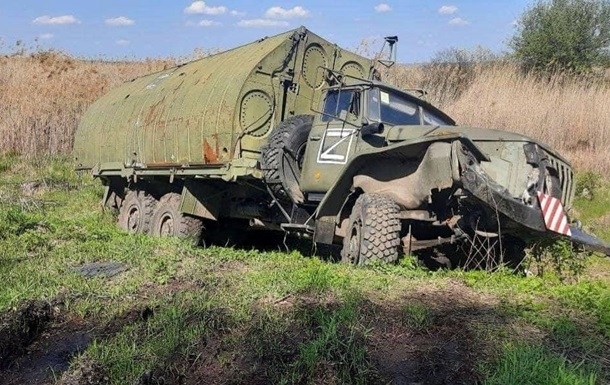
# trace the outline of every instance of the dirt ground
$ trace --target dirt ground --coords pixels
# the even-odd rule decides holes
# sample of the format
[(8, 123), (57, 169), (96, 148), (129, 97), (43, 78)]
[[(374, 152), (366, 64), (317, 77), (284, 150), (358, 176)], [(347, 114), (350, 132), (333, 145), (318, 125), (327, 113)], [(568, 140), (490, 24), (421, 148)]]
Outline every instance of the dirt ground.
[[(481, 380), (475, 366), (487, 352), (487, 348), (474, 331), (477, 325), (490, 325), (504, 321), (494, 312), (495, 299), (478, 295), (462, 284), (455, 283), (443, 288), (421, 288), (392, 303), (370, 301), (363, 305), (360, 317), (370, 331), (367, 336), (359, 336), (365, 345), (367, 358), (373, 369), (366, 383), (393, 384), (476, 384)], [(112, 337), (125, 326), (154, 317), (154, 311), (145, 307), (135, 308), (103, 325), (63, 314), (61, 302), (49, 303), (31, 301), (2, 315), (0, 326), (0, 385), (57, 383), (73, 385), (104, 384), (107, 380), (102, 366), (81, 359), (79, 365), (70, 366), (73, 359), (93, 341)], [(201, 339), (194, 353), (187, 356), (177, 356), (163, 366), (141, 376), (139, 384), (269, 384), (273, 366), (296, 357), (300, 345), (307, 339), (308, 329), (301, 324), (289, 325), (283, 334), (270, 337), (253, 325), (228, 325)], [(281, 311), (310, 311), (315, 308), (332, 309), (334, 303), (306, 297), (292, 297), (277, 303)], [(415, 328), (404, 322), (403, 308), (405, 304), (421, 304), (430, 308), (429, 323), (424, 329)], [(321, 384), (341, 383), (335, 364), (322, 362), (315, 369), (314, 377), (306, 380)], [(254, 341), (270, 354), (262, 355), (248, 341)]]

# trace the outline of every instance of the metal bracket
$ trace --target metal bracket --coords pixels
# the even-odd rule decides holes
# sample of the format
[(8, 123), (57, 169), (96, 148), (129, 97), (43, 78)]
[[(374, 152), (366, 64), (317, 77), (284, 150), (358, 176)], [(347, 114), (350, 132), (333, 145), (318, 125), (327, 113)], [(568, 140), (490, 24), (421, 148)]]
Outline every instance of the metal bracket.
[(269, 194), (272, 198), (272, 203), (271, 201), (270, 207), (272, 207), (276, 204), (288, 222), (292, 221), (290, 216), (282, 206), (269, 187), (268, 184), (265, 184), (266, 189)]

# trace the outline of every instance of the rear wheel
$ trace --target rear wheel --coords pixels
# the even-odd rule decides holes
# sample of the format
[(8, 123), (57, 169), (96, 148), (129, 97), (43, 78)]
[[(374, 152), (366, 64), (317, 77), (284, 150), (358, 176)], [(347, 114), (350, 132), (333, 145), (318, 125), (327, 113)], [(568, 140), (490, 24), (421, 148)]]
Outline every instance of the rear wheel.
[(152, 218), (157, 202), (155, 198), (144, 191), (132, 190), (127, 193), (121, 205), (117, 221), (119, 227), (131, 233), (148, 233), (150, 229)]
[(343, 243), (343, 248), (341, 253), (342, 261), (362, 265), (374, 260), (378, 260), (386, 262), (393, 262), (397, 260), (399, 255), (401, 225), (399, 216), (400, 210), (397, 204), (389, 197), (378, 194), (363, 194), (356, 201), (349, 218), (348, 231)]
[(151, 231), (151, 235), (161, 237), (174, 236), (185, 239), (194, 245), (198, 245), (200, 241), (203, 229), (203, 224), (200, 219), (187, 215), (179, 211), (180, 201), (180, 194), (174, 193), (167, 193), (159, 201), (152, 218)]

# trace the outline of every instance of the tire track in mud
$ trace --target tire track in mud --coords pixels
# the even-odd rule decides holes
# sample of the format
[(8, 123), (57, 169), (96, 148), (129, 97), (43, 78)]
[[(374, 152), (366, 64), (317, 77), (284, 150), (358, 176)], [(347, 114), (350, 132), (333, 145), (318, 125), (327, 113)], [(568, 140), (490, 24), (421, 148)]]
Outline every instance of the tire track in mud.
[(74, 368), (74, 373), (70, 373), (70, 366), (75, 358), (84, 351), (94, 341), (104, 341), (119, 333), (125, 326), (138, 322), (144, 322), (154, 315), (154, 310), (145, 305), (136, 307), (118, 315), (106, 322), (86, 320), (73, 315), (64, 313), (62, 301), (57, 299), (50, 302), (28, 300), (17, 308), (9, 310), (0, 316), (0, 385), (40, 384), (55, 384), (59, 377), (61, 384), (103, 384), (107, 380), (104, 369), (94, 362), (85, 361)]

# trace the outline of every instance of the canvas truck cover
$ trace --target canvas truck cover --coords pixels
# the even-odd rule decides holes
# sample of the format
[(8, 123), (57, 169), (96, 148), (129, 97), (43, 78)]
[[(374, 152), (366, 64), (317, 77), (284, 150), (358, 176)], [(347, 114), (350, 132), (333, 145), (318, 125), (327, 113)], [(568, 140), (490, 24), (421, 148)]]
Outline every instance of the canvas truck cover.
[(325, 82), (323, 67), (334, 69), (353, 76), (369, 78), (372, 72), (373, 61), (341, 49), (302, 27), (295, 30), (262, 39), (234, 49), (128, 81), (99, 99), (85, 112), (75, 136), (74, 151), (78, 167), (104, 169), (105, 165), (128, 167), (208, 167), (224, 164), (238, 158), (258, 158), (261, 148), (274, 125), (291, 116), (311, 113), (311, 106), (316, 104)]

